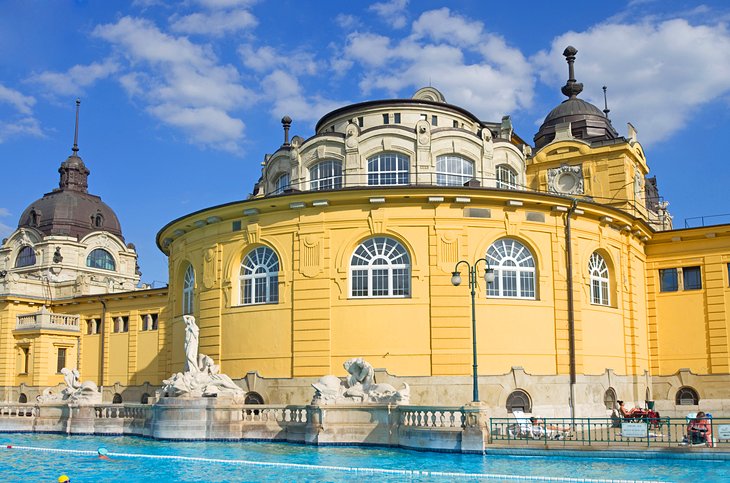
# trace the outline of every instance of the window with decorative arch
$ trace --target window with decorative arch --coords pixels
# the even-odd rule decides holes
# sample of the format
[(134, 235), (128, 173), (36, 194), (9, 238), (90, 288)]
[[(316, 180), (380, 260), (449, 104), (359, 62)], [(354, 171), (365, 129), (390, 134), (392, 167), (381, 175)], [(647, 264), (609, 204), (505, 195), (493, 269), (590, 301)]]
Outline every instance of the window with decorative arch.
[(358, 246), (352, 256), (350, 266), (350, 294), (352, 298), (410, 297), (410, 258), (408, 252), (401, 243), (390, 237), (379, 236), (367, 239)]
[(617, 399), (617, 395), (615, 390), (611, 386), (604, 392), (604, 404), (606, 409), (611, 411), (616, 408)]
[(342, 162), (337, 160), (325, 160), (317, 163), (309, 168), (310, 182), (310, 190), (314, 191), (338, 189), (342, 188)]
[(276, 179), (274, 184), (275, 186), (274, 192), (271, 194), (280, 194), (291, 187), (291, 178), (289, 173), (284, 173), (279, 176)]
[(111, 271), (114, 271), (116, 266), (115, 261), (112, 255), (107, 251), (101, 248), (97, 248), (92, 251), (88, 256), (86, 262), (87, 267)]
[(194, 307), (194, 298), (195, 276), (192, 265), (188, 265), (184, 273), (183, 279), (182, 300), (182, 311), (183, 315), (189, 315), (193, 313)]
[(436, 169), (436, 184), (440, 186), (463, 186), (474, 177), (474, 163), (470, 160), (454, 154), (437, 156)]
[(374, 186), (383, 185), (404, 185), (408, 184), (409, 172), (409, 165), (410, 161), (408, 157), (399, 153), (385, 152), (368, 158), (368, 185)]
[(699, 405), (699, 395), (695, 389), (688, 386), (686, 386), (679, 389), (676, 394), (676, 405)]
[(35, 251), (32, 246), (26, 245), (21, 248), (16, 259), (15, 268), (19, 268), (36, 265), (36, 256)]
[(506, 404), (506, 408), (508, 413), (514, 413), (514, 411), (521, 411), (525, 413), (531, 413), (531, 400), (529, 395), (525, 390), (517, 389), (510, 393), (507, 399)]
[(506, 164), (501, 164), (496, 167), (496, 184), (497, 188), (504, 189), (518, 189), (518, 176), (516, 171), (510, 166)]
[(588, 267), (590, 277), (591, 295), (591, 303), (597, 305), (610, 306), (610, 301), (609, 291), (610, 284), (609, 271), (605, 259), (597, 252), (593, 252), (589, 260)]
[(494, 269), (495, 281), (488, 284), (487, 293), (489, 297), (532, 299), (536, 299), (536, 266), (534, 256), (526, 246), (514, 239), (505, 238), (496, 241), (488, 248), (486, 257), (490, 265)]
[(278, 303), (279, 263), (278, 255), (270, 248), (265, 246), (260, 246), (246, 254), (241, 264), (239, 277), (240, 295), (240, 304), (245, 305)]

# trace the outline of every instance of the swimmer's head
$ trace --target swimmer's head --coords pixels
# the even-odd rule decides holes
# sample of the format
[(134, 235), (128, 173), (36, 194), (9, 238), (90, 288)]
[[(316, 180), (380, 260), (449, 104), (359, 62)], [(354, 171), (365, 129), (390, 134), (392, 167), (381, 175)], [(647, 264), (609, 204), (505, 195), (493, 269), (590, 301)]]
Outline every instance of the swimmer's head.
[(58, 482), (61, 483), (69, 483), (71, 482), (70, 478), (66, 475), (65, 474), (58, 477)]
[(108, 451), (106, 448), (102, 447), (99, 447), (97, 451), (99, 456), (106, 456), (108, 455)]

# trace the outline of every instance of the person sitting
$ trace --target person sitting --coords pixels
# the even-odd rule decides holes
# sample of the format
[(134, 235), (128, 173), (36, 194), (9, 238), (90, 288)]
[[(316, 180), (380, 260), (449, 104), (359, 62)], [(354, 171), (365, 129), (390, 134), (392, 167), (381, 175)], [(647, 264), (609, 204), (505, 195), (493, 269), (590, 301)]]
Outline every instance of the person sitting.
[(701, 411), (697, 413), (696, 417), (689, 422), (687, 429), (687, 439), (690, 444), (705, 444), (709, 447), (713, 447), (711, 425), (704, 412)]
[(627, 410), (624, 405), (624, 401), (618, 400), (617, 402), (619, 405), (618, 411), (623, 418), (628, 419), (632, 419), (643, 416), (643, 410), (640, 408), (632, 408), (631, 410)]

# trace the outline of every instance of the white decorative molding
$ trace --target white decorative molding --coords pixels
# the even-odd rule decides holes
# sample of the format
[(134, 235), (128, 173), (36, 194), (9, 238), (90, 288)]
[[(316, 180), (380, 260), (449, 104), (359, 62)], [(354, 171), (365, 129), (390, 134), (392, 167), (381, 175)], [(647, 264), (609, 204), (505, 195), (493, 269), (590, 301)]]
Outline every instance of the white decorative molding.
[(566, 194), (584, 194), (584, 183), (582, 165), (562, 165), (557, 168), (551, 168), (547, 170), (548, 192)]

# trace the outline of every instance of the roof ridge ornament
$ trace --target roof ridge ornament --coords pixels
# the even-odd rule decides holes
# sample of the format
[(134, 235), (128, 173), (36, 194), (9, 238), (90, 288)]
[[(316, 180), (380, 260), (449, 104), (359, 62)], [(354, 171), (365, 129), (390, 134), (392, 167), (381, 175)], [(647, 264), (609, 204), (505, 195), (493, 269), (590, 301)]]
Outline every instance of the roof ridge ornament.
[(562, 55), (566, 57), (569, 69), (569, 77), (566, 83), (561, 90), (563, 94), (571, 99), (575, 99), (583, 90), (583, 84), (576, 81), (574, 71), (574, 65), (575, 57), (578, 51), (574, 46), (567, 46)]
[(79, 151), (78, 144), (79, 117), (80, 103), (81, 103), (80, 98), (76, 98), (76, 113), (75, 122), (74, 141), (72, 149), (72, 156), (77, 156)]

